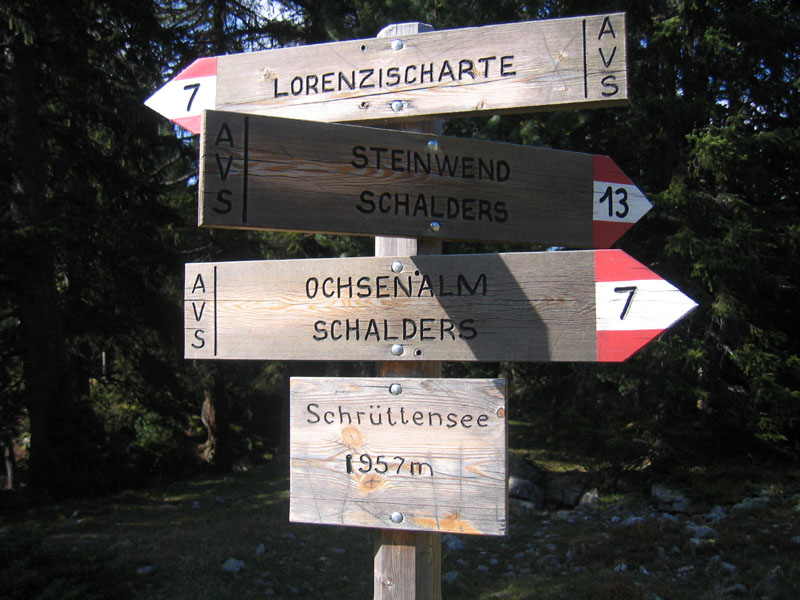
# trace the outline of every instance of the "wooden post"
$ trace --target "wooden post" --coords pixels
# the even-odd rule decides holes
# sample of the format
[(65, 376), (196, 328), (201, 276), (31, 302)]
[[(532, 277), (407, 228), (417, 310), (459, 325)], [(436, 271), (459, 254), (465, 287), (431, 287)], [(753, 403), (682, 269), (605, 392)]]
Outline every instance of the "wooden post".
[[(374, 600), (441, 600), (441, 533), (388, 530), (376, 530), (374, 538)], [(420, 254), (442, 254), (442, 241), (375, 236), (375, 256), (412, 256)], [(442, 377), (442, 367), (440, 362), (411, 362), (388, 361), (380, 363), (380, 376)], [(380, 32), (377, 37), (401, 36), (432, 31), (432, 26), (420, 23), (391, 24)], [(394, 128), (425, 133), (435, 133), (435, 120), (414, 123), (398, 123)]]

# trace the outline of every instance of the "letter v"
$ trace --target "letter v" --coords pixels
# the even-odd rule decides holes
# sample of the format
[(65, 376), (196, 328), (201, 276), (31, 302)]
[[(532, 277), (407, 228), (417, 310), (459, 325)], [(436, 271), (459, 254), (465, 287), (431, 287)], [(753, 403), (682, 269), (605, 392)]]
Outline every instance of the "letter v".
[(200, 309), (198, 314), (197, 304), (194, 302), (192, 302), (193, 309), (196, 320), (197, 321), (201, 321), (206, 303), (205, 301), (201, 303)]
[(605, 55), (602, 48), (598, 49), (601, 56), (601, 59), (605, 67), (607, 68), (610, 66), (614, 59), (617, 48), (616, 45), (612, 51), (611, 55), (607, 61)]
[(222, 161), (219, 154), (214, 155), (219, 169), (220, 174), (220, 178), (223, 182), (226, 180), (230, 170), (233, 160), (233, 156), (227, 156), (227, 165), (223, 168)]

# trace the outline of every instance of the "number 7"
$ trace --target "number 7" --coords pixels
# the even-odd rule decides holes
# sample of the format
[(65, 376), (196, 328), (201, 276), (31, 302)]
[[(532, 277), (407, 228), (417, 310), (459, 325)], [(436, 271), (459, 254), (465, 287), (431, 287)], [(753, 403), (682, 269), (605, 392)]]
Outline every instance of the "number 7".
[(189, 84), (183, 87), (184, 90), (192, 90), (192, 92), (186, 108), (187, 112), (191, 111), (191, 107), (194, 100), (200, 87), (200, 83), (195, 83), (193, 84)]
[(624, 287), (615, 287), (614, 290), (615, 293), (627, 293), (628, 295), (623, 309), (620, 315), (620, 320), (624, 320), (629, 312), (632, 301), (635, 294), (637, 290), (637, 286), (626, 286)]

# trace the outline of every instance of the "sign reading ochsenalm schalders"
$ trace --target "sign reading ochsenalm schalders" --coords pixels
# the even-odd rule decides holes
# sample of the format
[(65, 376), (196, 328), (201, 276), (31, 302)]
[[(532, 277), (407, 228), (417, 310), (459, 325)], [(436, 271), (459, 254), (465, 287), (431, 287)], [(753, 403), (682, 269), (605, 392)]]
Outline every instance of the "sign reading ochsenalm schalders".
[(211, 109), (295, 118), (332, 122), (379, 121), (390, 119), (416, 120), (437, 115), (461, 115), (527, 110), (611, 106), (628, 102), (625, 21), (623, 12), (590, 16), (496, 25), (294, 47), (204, 58), (194, 62), (150, 97), (146, 105), (194, 133), (199, 133), (201, 111)]
[(199, 221), (202, 226), (495, 241), (529, 242), (571, 247), (608, 248), (652, 207), (649, 201), (609, 157), (510, 144), (343, 125), (206, 110), (201, 140)]
[(695, 303), (667, 282), (620, 250), (591, 251), (287, 260), (187, 264), (185, 268), (185, 358), (305, 360), (592, 361), (623, 361), (694, 307)]
[(294, 522), (477, 534), (505, 535), (507, 526), (507, 448), (506, 381), (499, 379), (343, 378), (291, 378), (290, 403), (290, 520)]

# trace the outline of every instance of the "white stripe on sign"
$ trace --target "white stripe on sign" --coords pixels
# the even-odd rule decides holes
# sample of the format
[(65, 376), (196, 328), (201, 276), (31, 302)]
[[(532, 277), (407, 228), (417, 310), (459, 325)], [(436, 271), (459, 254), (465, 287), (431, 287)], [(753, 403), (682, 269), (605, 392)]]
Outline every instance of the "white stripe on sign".
[(634, 185), (601, 181), (593, 181), (593, 221), (600, 221), (635, 223), (645, 214), (649, 211), (652, 205), (639, 188)]
[(596, 282), (596, 323), (598, 331), (665, 330), (690, 310), (697, 304), (668, 282), (662, 279), (647, 279), (611, 282)]
[(181, 79), (174, 79), (168, 82), (144, 102), (146, 106), (172, 120), (183, 119), (190, 117), (199, 117), (204, 109), (215, 109), (216, 93), (216, 76), (205, 76)]

